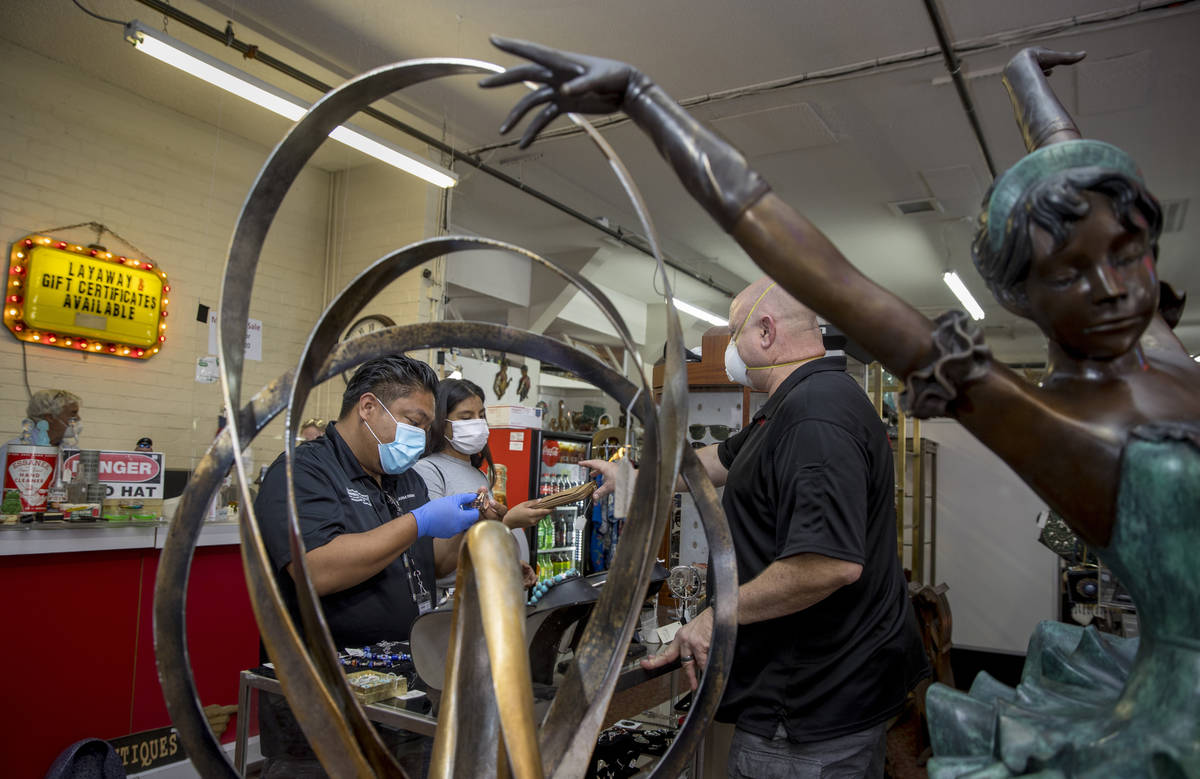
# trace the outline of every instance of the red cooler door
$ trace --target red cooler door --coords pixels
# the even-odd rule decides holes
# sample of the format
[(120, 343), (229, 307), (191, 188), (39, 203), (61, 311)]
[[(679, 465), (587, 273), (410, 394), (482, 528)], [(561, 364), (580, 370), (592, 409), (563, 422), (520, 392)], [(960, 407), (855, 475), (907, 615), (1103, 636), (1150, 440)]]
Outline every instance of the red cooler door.
[(490, 429), (489, 438), (489, 447), (496, 465), (505, 465), (507, 470), (506, 487), (506, 504), (511, 507), (529, 499), (529, 485), (533, 474), (531, 470), (536, 452), (538, 431), (526, 428), (497, 428)]

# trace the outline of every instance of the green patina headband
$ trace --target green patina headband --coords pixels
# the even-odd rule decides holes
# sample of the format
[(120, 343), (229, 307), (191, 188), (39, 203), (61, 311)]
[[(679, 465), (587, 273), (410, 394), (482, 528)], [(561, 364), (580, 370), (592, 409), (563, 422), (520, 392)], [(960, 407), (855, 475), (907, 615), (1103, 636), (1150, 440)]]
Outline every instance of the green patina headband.
[(1122, 150), (1110, 144), (1094, 140), (1080, 139), (1056, 143), (1031, 152), (1002, 174), (996, 182), (987, 209), (988, 241), (992, 252), (1000, 251), (1015, 207), (1032, 186), (1054, 174), (1075, 168), (1094, 167), (1109, 169), (1142, 183), (1142, 175), (1133, 159)]

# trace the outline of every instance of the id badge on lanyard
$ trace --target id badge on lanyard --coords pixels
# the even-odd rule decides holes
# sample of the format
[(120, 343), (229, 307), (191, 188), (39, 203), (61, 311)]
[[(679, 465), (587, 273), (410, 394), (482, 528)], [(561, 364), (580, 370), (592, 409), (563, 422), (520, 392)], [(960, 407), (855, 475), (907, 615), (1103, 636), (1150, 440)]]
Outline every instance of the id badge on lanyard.
[[(419, 568), (414, 564), (408, 551), (401, 553), (401, 560), (404, 567), (411, 596), (420, 614), (425, 614), (433, 609), (433, 599), (431, 594), (425, 587)], [(385, 491), (384, 496), (392, 512), (396, 517), (404, 513), (398, 502)]]
[(406, 550), (401, 556), (407, 575), (410, 592), (417, 607), (419, 614), (425, 614), (433, 609), (433, 601), (430, 592), (426, 589), (422, 579), (420, 570), (412, 563), (410, 556)]

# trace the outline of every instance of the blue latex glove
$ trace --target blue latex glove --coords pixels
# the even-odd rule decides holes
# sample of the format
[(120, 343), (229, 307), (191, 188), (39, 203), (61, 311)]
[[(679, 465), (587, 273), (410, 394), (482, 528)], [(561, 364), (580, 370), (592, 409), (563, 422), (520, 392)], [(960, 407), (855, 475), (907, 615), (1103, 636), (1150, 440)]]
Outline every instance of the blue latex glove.
[(418, 537), (450, 538), (466, 530), (479, 519), (479, 511), (472, 506), (477, 497), (477, 493), (460, 493), (432, 500), (412, 511), (417, 525)]

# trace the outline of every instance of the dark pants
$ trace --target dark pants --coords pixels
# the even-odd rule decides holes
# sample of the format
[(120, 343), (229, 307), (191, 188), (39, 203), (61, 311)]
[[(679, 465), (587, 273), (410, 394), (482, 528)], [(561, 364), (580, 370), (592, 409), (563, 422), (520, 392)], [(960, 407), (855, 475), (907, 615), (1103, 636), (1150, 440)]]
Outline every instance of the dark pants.
[(886, 722), (863, 731), (819, 742), (797, 743), (789, 740), (781, 724), (778, 728), (774, 738), (768, 739), (737, 728), (729, 749), (728, 776), (733, 779), (883, 779), (886, 748)]
[[(263, 779), (322, 779), (327, 776), (304, 736), (284, 697), (261, 691), (259, 699), (260, 745), (265, 761), (262, 774)], [(375, 726), (385, 745), (411, 779), (422, 779), (427, 774), (432, 754), (432, 738), (380, 725)]]

